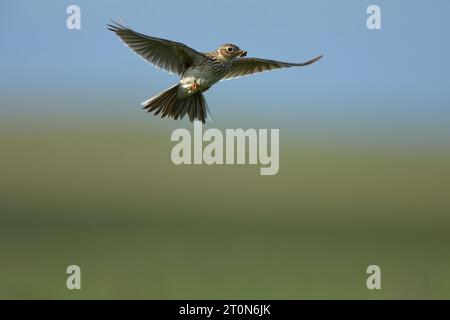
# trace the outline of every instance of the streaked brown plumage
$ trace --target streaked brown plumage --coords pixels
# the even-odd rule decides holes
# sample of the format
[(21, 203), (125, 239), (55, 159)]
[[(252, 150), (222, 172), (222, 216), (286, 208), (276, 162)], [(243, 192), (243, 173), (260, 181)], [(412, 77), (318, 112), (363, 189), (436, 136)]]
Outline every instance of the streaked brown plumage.
[(163, 92), (143, 102), (144, 109), (162, 117), (171, 117), (175, 119), (181, 119), (187, 114), (191, 122), (196, 119), (205, 123), (208, 113), (206, 102), (202, 93), (219, 81), (276, 69), (283, 68), (309, 65), (319, 60), (322, 55), (303, 63), (292, 63), (256, 58), (244, 58), (247, 52), (232, 44), (224, 44), (214, 51), (207, 53), (201, 53), (181, 43), (145, 35), (137, 32), (123, 25), (113, 21), (113, 23), (108, 25), (108, 29), (116, 33), (127, 46), (144, 59), (157, 67), (180, 76), (180, 82)]

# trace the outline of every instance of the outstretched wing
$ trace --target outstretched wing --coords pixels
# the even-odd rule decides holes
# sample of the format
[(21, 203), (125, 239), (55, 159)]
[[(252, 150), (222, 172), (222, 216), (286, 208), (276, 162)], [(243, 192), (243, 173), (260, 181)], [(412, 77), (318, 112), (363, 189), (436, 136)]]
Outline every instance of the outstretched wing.
[(126, 45), (140, 56), (157, 67), (172, 73), (180, 75), (190, 66), (194, 63), (201, 61), (204, 55), (181, 43), (159, 38), (148, 36), (137, 32), (112, 20), (112, 24), (108, 24), (108, 30), (109, 30), (117, 34)]
[(281, 68), (293, 67), (298, 66), (305, 66), (313, 63), (319, 60), (324, 55), (322, 55), (303, 63), (290, 63), (272, 60), (263, 59), (255, 58), (238, 58), (232, 62), (230, 71), (223, 77), (223, 80), (235, 78), (261, 72), (268, 71)]

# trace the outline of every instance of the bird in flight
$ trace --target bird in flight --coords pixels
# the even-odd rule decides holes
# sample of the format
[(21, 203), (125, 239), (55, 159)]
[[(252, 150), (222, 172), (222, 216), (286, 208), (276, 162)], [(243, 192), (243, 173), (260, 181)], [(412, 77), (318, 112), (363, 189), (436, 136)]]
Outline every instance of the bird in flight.
[(143, 102), (144, 109), (162, 117), (170, 117), (176, 120), (188, 115), (190, 121), (198, 120), (204, 123), (208, 116), (208, 109), (205, 98), (202, 93), (206, 91), (213, 85), (219, 81), (281, 68), (305, 66), (318, 61), (322, 55), (303, 63), (292, 63), (256, 58), (246, 58), (247, 52), (232, 44), (224, 44), (212, 52), (202, 53), (195, 50), (182, 43), (141, 34), (113, 20), (112, 24), (108, 24), (108, 29), (116, 34), (125, 44), (142, 58), (158, 67), (181, 77), (179, 83), (171, 87), (165, 91)]

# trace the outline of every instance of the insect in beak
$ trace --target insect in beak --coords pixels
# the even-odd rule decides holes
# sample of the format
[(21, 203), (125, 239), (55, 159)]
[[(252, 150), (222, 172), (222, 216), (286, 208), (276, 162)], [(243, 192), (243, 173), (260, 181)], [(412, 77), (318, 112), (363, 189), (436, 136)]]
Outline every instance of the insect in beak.
[(239, 53), (239, 57), (245, 57), (247, 55), (247, 51), (241, 50)]

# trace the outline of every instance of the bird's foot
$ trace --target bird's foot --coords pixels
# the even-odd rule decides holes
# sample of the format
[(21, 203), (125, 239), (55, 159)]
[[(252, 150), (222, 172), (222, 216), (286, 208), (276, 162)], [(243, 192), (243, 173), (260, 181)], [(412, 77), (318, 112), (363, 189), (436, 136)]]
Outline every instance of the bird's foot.
[(198, 90), (199, 86), (195, 80), (190, 87), (189, 89), (190, 90), (188, 91), (195, 92)]

